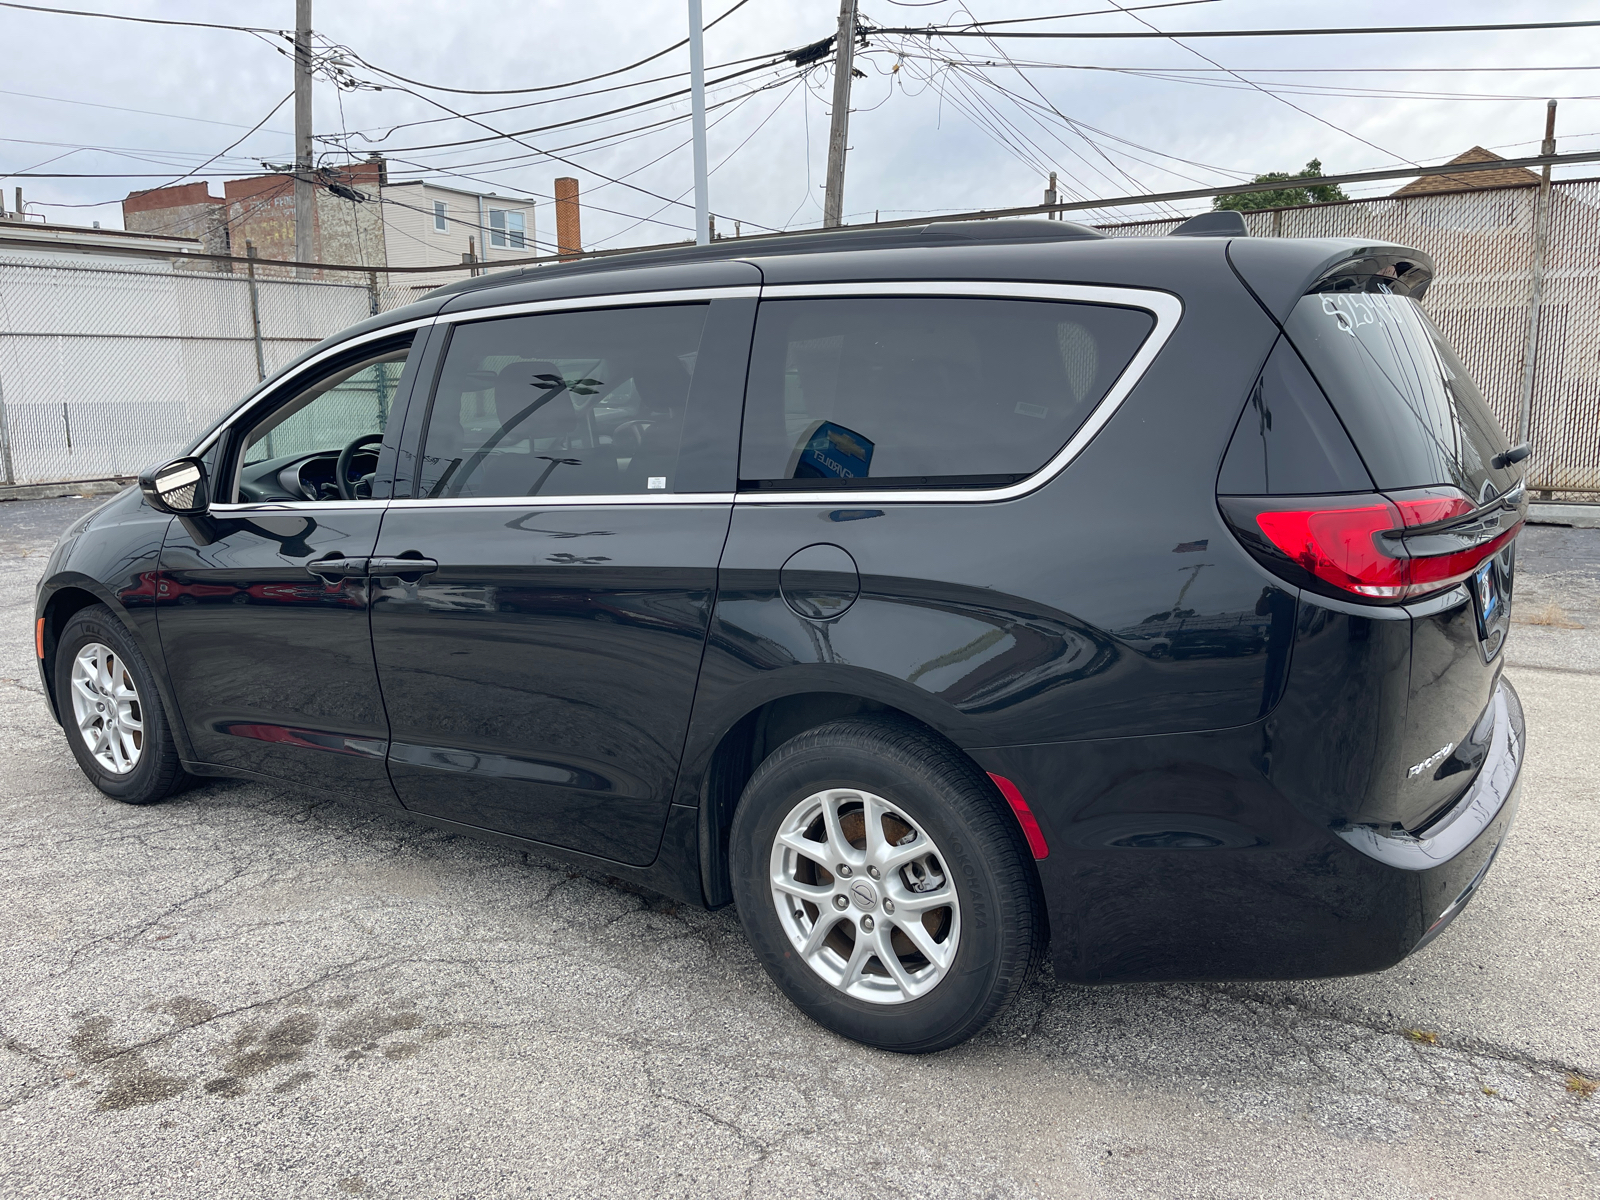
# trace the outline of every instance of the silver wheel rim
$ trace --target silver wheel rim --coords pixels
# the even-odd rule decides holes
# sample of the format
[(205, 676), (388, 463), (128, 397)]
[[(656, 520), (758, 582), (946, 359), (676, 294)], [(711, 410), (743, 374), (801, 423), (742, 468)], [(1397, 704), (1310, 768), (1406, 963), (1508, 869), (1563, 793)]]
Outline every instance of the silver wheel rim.
[(74, 716), (86, 748), (100, 766), (112, 774), (125, 775), (134, 770), (142, 755), (144, 735), (142, 702), (130, 671), (123, 657), (104, 644), (93, 642), (80, 647), (73, 661), (71, 687)]
[(840, 788), (817, 792), (797, 804), (781, 822), (770, 855), (770, 881), (773, 899), (782, 927), (799, 957), (829, 985), (859, 1000), (885, 1005), (904, 1003), (928, 994), (949, 972), (958, 948), (961, 928), (959, 898), (944, 855), (922, 828), (898, 806), (867, 791)]

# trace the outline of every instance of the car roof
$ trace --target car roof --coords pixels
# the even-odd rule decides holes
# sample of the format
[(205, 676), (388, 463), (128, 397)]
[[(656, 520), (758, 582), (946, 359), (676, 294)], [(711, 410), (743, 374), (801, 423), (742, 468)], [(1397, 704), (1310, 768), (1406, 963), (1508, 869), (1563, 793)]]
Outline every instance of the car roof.
[(432, 296), (456, 295), (516, 283), (531, 276), (546, 279), (598, 274), (612, 271), (718, 262), (731, 260), (885, 249), (910, 249), (979, 243), (1025, 243), (1104, 240), (1104, 233), (1073, 222), (1023, 219), (998, 221), (935, 221), (909, 226), (848, 228), (724, 239), (704, 246), (691, 244), (589, 257), (574, 262), (531, 265), (455, 282), (428, 294)]

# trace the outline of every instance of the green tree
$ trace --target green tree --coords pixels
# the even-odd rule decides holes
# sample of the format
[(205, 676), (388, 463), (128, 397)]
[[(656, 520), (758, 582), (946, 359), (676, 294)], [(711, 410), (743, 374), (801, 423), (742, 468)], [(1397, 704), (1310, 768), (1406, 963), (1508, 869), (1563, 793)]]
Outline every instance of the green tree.
[[(1348, 199), (1338, 185), (1311, 185), (1306, 187), (1296, 187), (1254, 192), (1222, 195), (1213, 198), (1213, 209), (1217, 211), (1229, 210), (1244, 211), (1323, 203)], [(1256, 176), (1251, 182), (1258, 184), (1285, 181), (1294, 178), (1319, 177), (1323, 175), (1321, 160), (1313, 158), (1298, 175), (1274, 172)]]

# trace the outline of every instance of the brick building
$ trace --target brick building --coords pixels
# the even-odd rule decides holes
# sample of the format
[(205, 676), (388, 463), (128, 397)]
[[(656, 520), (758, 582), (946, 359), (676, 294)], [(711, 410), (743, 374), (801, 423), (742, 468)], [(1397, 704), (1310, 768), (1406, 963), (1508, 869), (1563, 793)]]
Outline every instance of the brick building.
[[(225, 181), (223, 197), (213, 196), (207, 183), (200, 182), (130, 194), (123, 204), (124, 227), (130, 231), (196, 238), (207, 253), (243, 255), (248, 241), (263, 259), (294, 260), (295, 252), (294, 180), (290, 175), (274, 174)], [(319, 170), (314, 190), (312, 247), (314, 261), (374, 267), (381, 270), (388, 265), (382, 209), (386, 169), (379, 159)]]

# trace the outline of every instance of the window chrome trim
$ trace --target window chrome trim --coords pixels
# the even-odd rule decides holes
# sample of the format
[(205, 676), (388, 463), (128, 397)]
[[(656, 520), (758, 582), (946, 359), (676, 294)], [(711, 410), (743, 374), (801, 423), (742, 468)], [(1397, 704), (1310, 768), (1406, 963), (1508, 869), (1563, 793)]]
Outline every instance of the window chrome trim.
[(433, 324), (437, 318), (432, 316), (399, 323), (364, 333), (332, 346), (301, 365), (293, 375), (281, 378), (273, 377), (263, 381), (236, 405), (233, 411), (199, 442), (186, 452), (187, 456), (199, 457), (209, 451), (260, 398), (287, 385), (292, 386), (295, 381), (336, 355), (372, 342), (384, 340), (405, 332), (419, 330)]
[(269, 515), (286, 513), (315, 512), (329, 513), (348, 509), (371, 510), (373, 506), (387, 507), (393, 501), (389, 498), (374, 498), (361, 500), (330, 500), (266, 501), (242, 503), (213, 503), (206, 511), (211, 514), (246, 515)]
[(576, 495), (477, 497), (393, 498), (387, 502), (396, 507), (440, 508), (522, 508), (591, 506), (596, 507), (646, 506), (654, 505), (715, 507), (732, 505), (734, 493), (677, 493), (642, 494), (634, 493), (617, 495)]
[[(814, 505), (910, 503), (941, 504), (1003, 501), (1018, 498), (1045, 486), (1071, 464), (1115, 414), (1167, 342), (1182, 316), (1183, 302), (1171, 293), (1144, 288), (980, 280), (901, 280), (895, 281), (736, 286), (588, 295), (474, 308), (422, 318), (367, 332), (328, 348), (301, 366), (296, 377), (351, 349), (425, 327), (536, 313), (747, 298), (770, 299), (881, 296), (960, 297), (1070, 301), (1140, 308), (1155, 317), (1155, 327), (1110, 389), (1063, 448), (1028, 479), (1000, 488), (903, 490), (885, 489), (622, 495), (449, 498), (395, 498), (359, 502), (302, 501), (210, 506), (217, 512), (327, 511), (341, 503), (442, 507), (617, 506), (642, 505)], [(261, 396), (293, 382), (293, 377), (261, 384), (189, 454), (199, 456), (209, 450)]]
[(964, 297), (1090, 302), (1143, 309), (1155, 318), (1155, 327), (1108, 391), (1061, 450), (1026, 479), (1003, 487), (976, 489), (882, 489), (801, 491), (797, 490), (741, 491), (735, 496), (736, 505), (841, 505), (901, 503), (940, 504), (1004, 501), (1025, 496), (1045, 486), (1070, 465), (1109, 422), (1167, 342), (1182, 316), (1183, 302), (1172, 293), (1142, 288), (1021, 282), (933, 280), (775, 285), (762, 288), (761, 300), (797, 298), (845, 298), (873, 296)]
[(757, 298), (762, 294), (758, 284), (578, 296), (480, 307), (438, 314), (436, 320), (442, 325), (547, 312), (705, 302), (722, 299)]

